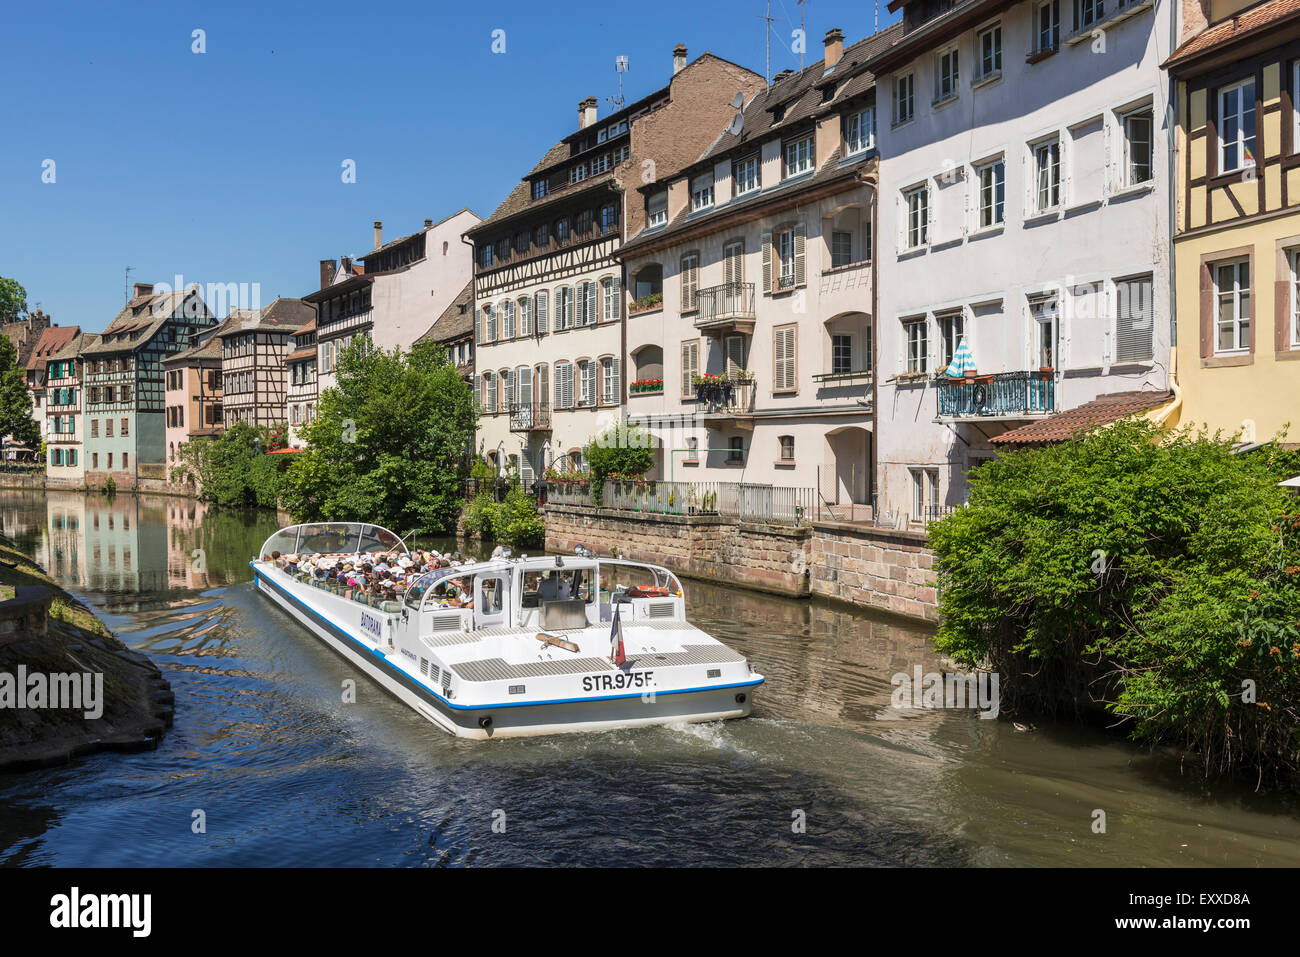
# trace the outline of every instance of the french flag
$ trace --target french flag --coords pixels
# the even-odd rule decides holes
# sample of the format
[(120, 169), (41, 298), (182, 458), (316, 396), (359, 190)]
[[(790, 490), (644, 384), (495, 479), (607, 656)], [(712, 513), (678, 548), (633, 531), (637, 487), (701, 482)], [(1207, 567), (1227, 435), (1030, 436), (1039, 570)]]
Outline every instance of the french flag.
[(611, 632), (611, 661), (618, 667), (622, 667), (626, 662), (626, 657), (619, 605), (616, 603)]

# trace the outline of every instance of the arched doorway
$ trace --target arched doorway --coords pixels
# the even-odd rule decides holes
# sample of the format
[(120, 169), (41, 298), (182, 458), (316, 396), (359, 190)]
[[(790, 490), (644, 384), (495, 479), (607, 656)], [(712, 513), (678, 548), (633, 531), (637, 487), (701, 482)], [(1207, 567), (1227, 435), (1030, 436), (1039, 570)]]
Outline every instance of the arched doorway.
[[(855, 506), (869, 506), (872, 484), (871, 477), (872, 433), (864, 427), (847, 426), (828, 432), (825, 437), (825, 451), (820, 492), (824, 501), (832, 505)], [(857, 508), (850, 508), (845, 515), (836, 516), (850, 520), (867, 517), (865, 512), (860, 513)]]

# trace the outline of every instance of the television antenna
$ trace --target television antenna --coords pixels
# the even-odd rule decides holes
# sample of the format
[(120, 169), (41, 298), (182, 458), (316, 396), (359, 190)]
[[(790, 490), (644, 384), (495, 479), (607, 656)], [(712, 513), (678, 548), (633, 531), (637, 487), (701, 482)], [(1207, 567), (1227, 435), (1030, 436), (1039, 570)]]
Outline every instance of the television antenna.
[(606, 98), (614, 109), (619, 109), (624, 105), (623, 88), (623, 74), (629, 71), (629, 57), (626, 55), (616, 55), (615, 60), (615, 69), (618, 76), (619, 91), (616, 96)]
[(124, 278), (124, 302), (130, 300), (130, 296), (129, 292), (130, 288), (129, 274), (133, 271), (135, 267), (125, 267)]
[(771, 16), (771, 11), (770, 0), (767, 0), (766, 9), (766, 15), (758, 18), (765, 21), (765, 78), (769, 87), (771, 83), (770, 56), (770, 38), (771, 24), (776, 19)]

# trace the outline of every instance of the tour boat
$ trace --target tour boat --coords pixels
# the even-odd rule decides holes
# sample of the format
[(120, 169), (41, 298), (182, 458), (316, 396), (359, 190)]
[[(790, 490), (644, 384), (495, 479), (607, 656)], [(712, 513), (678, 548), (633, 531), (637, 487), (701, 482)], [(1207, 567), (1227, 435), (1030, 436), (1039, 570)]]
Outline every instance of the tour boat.
[[(268, 537), (252, 567), (256, 586), (324, 642), (398, 698), (445, 731), (461, 737), (490, 738), (719, 720), (749, 716), (756, 687), (764, 681), (741, 655), (686, 621), (682, 584), (670, 570), (649, 564), (596, 557), (583, 548), (572, 555), (498, 558), (437, 569), (414, 577), (399, 600), (377, 601), (341, 584), (327, 584), (300, 568), (310, 554), (321, 556), (316, 566), (343, 568), (384, 555), (409, 556), (405, 543), (392, 531), (365, 523), (320, 523), (289, 526)], [(297, 568), (282, 566), (272, 555), (298, 558)]]

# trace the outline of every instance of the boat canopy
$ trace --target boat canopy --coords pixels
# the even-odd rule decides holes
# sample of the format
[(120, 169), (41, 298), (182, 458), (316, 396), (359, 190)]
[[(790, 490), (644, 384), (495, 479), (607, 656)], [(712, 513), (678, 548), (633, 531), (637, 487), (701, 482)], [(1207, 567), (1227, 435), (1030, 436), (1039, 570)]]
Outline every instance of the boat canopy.
[(354, 555), (384, 553), (399, 551), (403, 554), (410, 553), (399, 536), (387, 529), (373, 524), (344, 522), (326, 522), (295, 525), (281, 529), (265, 540), (258, 558), (264, 560), (277, 550), (282, 556), (319, 554), (340, 555)]

